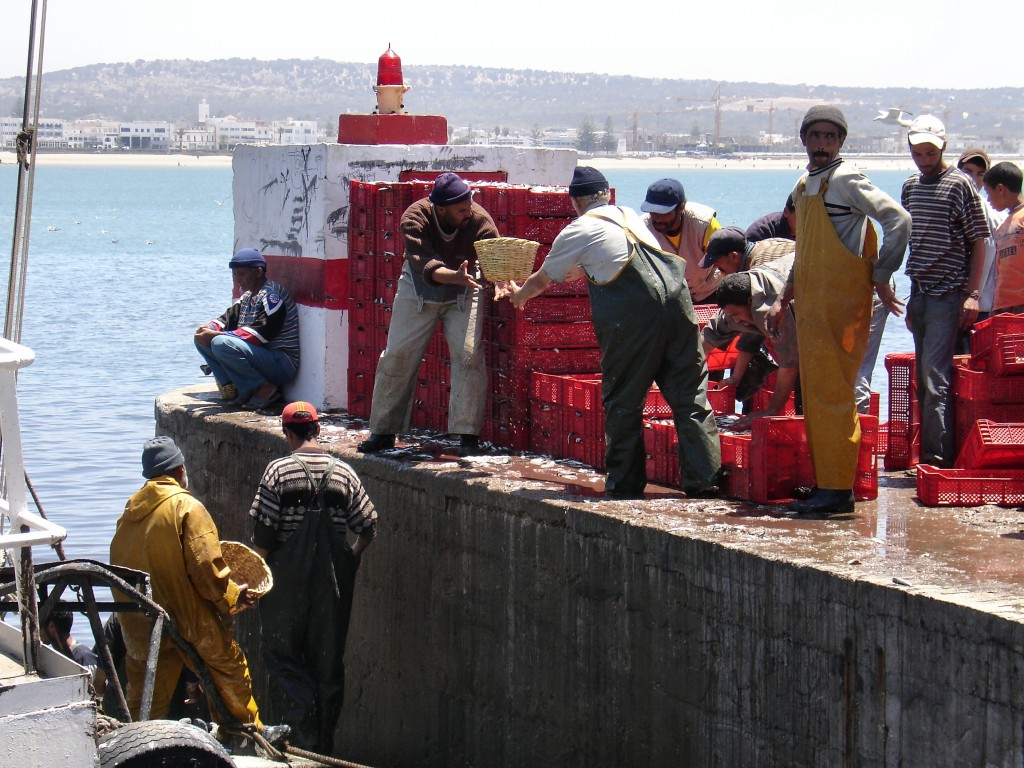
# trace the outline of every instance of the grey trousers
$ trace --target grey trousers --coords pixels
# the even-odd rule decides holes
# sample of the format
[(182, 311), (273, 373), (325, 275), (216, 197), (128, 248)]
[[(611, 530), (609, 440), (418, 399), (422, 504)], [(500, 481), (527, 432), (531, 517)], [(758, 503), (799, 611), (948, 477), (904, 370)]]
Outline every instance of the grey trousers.
[(959, 319), (962, 300), (958, 290), (939, 296), (928, 296), (914, 289), (907, 306), (907, 315), (910, 321), (915, 345), (917, 394), (920, 407), (921, 429), (920, 462), (941, 467), (951, 467), (955, 458), (955, 424), (953, 418), (952, 370), (956, 344), (959, 334)]
[(482, 309), (483, 293), (473, 289), (458, 301), (424, 302), (418, 295), (406, 267), (401, 276), (393, 306), (387, 345), (380, 358), (376, 372), (371, 408), (370, 429), (373, 434), (395, 434), (407, 431), (411, 415), (412, 397), (423, 356), (438, 323), (442, 325), (451, 358), (451, 388), (448, 417), (449, 433), (479, 435), (482, 429), (487, 393), (487, 376), (482, 344), (484, 318)]

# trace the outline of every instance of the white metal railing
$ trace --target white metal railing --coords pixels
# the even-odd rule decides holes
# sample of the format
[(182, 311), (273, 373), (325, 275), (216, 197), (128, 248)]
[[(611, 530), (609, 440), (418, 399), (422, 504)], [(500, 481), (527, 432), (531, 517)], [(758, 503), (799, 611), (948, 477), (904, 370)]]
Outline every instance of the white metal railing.
[[(54, 545), (66, 538), (66, 530), (28, 511), (24, 475), (24, 466), (16, 388), (17, 371), (33, 363), (35, 357), (34, 352), (29, 348), (5, 339), (0, 339), (0, 434), (5, 481), (6, 497), (0, 500), (0, 547), (6, 550), (37, 545)], [(12, 552), (11, 561), (16, 562)]]

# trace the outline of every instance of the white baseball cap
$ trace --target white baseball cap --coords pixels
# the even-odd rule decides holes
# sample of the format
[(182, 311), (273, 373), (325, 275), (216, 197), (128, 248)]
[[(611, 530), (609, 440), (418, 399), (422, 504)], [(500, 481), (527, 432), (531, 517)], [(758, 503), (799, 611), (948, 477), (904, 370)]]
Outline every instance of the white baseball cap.
[(913, 120), (909, 128), (908, 138), (911, 145), (918, 145), (924, 143), (932, 144), (940, 149), (944, 148), (946, 141), (946, 132), (942, 121), (932, 115), (921, 115)]

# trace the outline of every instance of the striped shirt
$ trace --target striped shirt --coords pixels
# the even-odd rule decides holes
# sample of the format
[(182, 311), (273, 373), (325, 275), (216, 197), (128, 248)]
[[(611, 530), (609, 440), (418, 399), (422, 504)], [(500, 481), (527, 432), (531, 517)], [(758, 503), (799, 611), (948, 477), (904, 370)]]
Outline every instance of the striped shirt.
[[(270, 462), (264, 473), (249, 513), (257, 523), (253, 538), (254, 544), (270, 549), (283, 542), (298, 529), (314, 496), (305, 472), (299, 463), (290, 455)], [(343, 537), (348, 530), (358, 535), (376, 536), (377, 514), (358, 477), (350, 466), (339, 460), (335, 465), (324, 496), (324, 506), (331, 516), (336, 531)], [(319, 483), (331, 459), (330, 454), (315, 452), (304, 453), (300, 456), (308, 465), (314, 481)]]
[(263, 345), (286, 354), (297, 370), (299, 362), (299, 343), (298, 310), (288, 291), (280, 284), (268, 279), (258, 292), (246, 292), (220, 317), (210, 323), (210, 327), (235, 335), (251, 344)]
[(924, 180), (919, 172), (906, 180), (902, 188), (901, 203), (912, 216), (912, 229), (909, 255), (905, 272), (916, 288), (926, 295), (938, 296), (966, 288), (970, 272), (972, 243), (990, 237), (989, 227), (981, 200), (970, 177), (951, 165), (935, 179)]

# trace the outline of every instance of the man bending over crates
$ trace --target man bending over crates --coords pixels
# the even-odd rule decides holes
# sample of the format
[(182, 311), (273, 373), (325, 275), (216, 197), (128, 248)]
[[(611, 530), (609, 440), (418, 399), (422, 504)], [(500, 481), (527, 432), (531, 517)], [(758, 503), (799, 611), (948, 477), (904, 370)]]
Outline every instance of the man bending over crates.
[(609, 183), (598, 170), (584, 165), (576, 168), (568, 192), (578, 217), (559, 234), (540, 269), (520, 287), (511, 284), (511, 302), (521, 310), (529, 300), (543, 293), (550, 284), (587, 276), (594, 327), (601, 352), (602, 394), (606, 423), (606, 497), (618, 499), (641, 499), (647, 482), (642, 418), (644, 405), (652, 384), (656, 382), (673, 412), (679, 443), (680, 479), (687, 496), (694, 498), (716, 497), (721, 460), (716, 424), (706, 397), (708, 372), (685, 275), (686, 262), (660, 250), (656, 241), (635, 210), (610, 205)]
[(484, 209), (473, 202), (471, 188), (458, 174), (447, 172), (438, 177), (428, 198), (413, 203), (402, 215), (400, 226), (404, 240), (405, 260), (395, 299), (387, 344), (378, 363), (372, 395), (369, 438), (359, 444), (358, 449), (366, 454), (395, 447), (395, 434), (407, 429), (417, 374), (424, 353), (439, 321), (445, 334), (451, 358), (451, 388), (449, 410), (449, 433), (460, 435), (460, 452), (471, 453), (478, 449), (487, 395), (487, 380), (482, 341), (483, 327), (482, 286), (479, 282), (474, 242), (500, 236), (492, 219)]
[[(736, 336), (740, 336), (738, 360), (748, 359), (764, 345), (768, 346), (778, 366), (777, 378), (772, 398), (765, 410), (748, 413), (732, 424), (730, 428), (737, 430), (749, 429), (754, 418), (781, 415), (790, 395), (794, 391), (799, 375), (799, 357), (796, 334), (796, 323), (792, 302), (777, 323), (777, 334), (769, 334), (766, 323), (768, 313), (783, 292), (793, 267), (794, 256), (792, 252), (787, 255), (749, 270), (727, 274), (720, 283), (715, 295), (715, 301), (721, 308), (718, 314), (707, 323), (702, 335), (705, 350), (727, 347)], [(735, 384), (739, 385), (746, 370), (745, 366), (737, 365), (741, 372)]]

